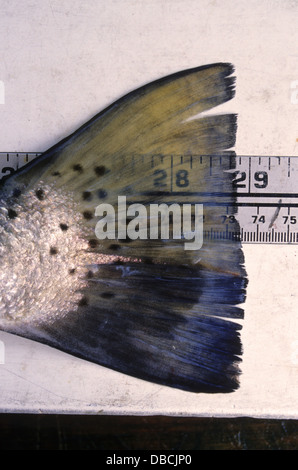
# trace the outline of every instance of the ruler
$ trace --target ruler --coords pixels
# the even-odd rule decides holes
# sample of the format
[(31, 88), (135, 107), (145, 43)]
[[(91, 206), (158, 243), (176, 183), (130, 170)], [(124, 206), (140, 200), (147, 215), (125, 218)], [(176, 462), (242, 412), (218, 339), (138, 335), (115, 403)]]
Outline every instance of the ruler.
[(41, 152), (0, 152), (0, 179), (11, 174), (31, 161), (41, 154)]
[(298, 244), (298, 158), (289, 156), (237, 156), (237, 174), (235, 180), (237, 195), (238, 216), (241, 233), (241, 239), (243, 243), (263, 243)]
[[(124, 165), (131, 165), (132, 171), (140, 171), (136, 166), (145, 163), (152, 171), (152, 190), (150, 195), (177, 196), (185, 196), (195, 204), (199, 194), (202, 200), (199, 182), (194, 183), (195, 179), (189, 177), (206, 158), (211, 172), (220, 178), (220, 172), (229, 171), (233, 172), (233, 185), (238, 198), (232, 203), (226, 201), (222, 193), (222, 216), (223, 232), (246, 243), (277, 244), (298, 244), (298, 157), (292, 156), (236, 155), (229, 153), (221, 155), (180, 156), (182, 155), (126, 156)], [(0, 152), (0, 177), (6, 176), (12, 173), (37, 157), (42, 152)], [(204, 195), (205, 203), (212, 204), (212, 193)], [(235, 210), (231, 210), (231, 205), (237, 206), (237, 216)], [(234, 163), (229, 166), (228, 159), (232, 162), (231, 155)], [(133, 188), (136, 192), (140, 193), (140, 188)]]

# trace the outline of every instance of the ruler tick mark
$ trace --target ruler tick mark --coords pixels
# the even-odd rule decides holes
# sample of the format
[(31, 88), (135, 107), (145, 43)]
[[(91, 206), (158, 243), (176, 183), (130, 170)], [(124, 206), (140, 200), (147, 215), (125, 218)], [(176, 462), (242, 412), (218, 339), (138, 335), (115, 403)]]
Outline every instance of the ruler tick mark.
[(171, 155), (171, 192), (173, 192), (173, 155)]
[(249, 157), (249, 161), (248, 176), (249, 180), (248, 181), (248, 191), (250, 194), (251, 190), (251, 157)]

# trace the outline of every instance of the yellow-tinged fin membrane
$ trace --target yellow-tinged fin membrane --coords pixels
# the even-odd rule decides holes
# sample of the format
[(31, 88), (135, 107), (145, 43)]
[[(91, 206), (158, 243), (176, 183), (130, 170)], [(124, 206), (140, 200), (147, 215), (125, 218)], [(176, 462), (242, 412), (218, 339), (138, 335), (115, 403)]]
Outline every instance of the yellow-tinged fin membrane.
[[(222, 233), (222, 208), (225, 204), (234, 215), (236, 197), (233, 186), (234, 153), (228, 150), (234, 146), (236, 133), (236, 116), (232, 114), (204, 115), (200, 114), (234, 97), (233, 66), (220, 63), (187, 70), (156, 81), (128, 94), (99, 114), (73, 134), (5, 181), (1, 190), (1, 247), (6, 246), (10, 256), (6, 255), (10, 278), (3, 281), (9, 286), (16, 286), (13, 298), (6, 296), (0, 306), (0, 328), (45, 343), (80, 357), (137, 377), (166, 385), (197, 392), (227, 392), (237, 389), (241, 348), (238, 324), (227, 319), (243, 318), (243, 310), (237, 305), (244, 301), (246, 281), (241, 244), (235, 239)], [(152, 221), (151, 204), (203, 204), (204, 244), (196, 249), (185, 249), (186, 238), (158, 237), (154, 240), (148, 236)], [(139, 204), (148, 209), (141, 222), (147, 226), (146, 237), (135, 239), (120, 235), (119, 227), (131, 223), (127, 210), (119, 213), (115, 225), (115, 237), (105, 238), (95, 236), (99, 219), (97, 207), (105, 204), (119, 210), (119, 195), (128, 205)], [(17, 309), (17, 292), (22, 292), (22, 307)]]

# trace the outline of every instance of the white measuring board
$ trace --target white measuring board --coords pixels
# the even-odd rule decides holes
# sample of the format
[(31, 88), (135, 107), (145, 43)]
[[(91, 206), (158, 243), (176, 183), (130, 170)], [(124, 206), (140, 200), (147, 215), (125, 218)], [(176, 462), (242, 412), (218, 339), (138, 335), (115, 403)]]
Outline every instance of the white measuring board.
[[(247, 245), (246, 258), (246, 265), (250, 266), (248, 272), (255, 270), (255, 251), (260, 248), (261, 257), (266, 256), (266, 245), (274, 245), (273, 251), (275, 255), (270, 264), (273, 272), (289, 254), (289, 245), (296, 254), (297, 236), (297, 184), (298, 158), (285, 156), (236, 156), (232, 155), (184, 156), (123, 156), (123, 165), (131, 165), (131, 171), (140, 172), (139, 165), (147, 166), (152, 177), (152, 195), (161, 195), (160, 187), (165, 198), (182, 201), (185, 197), (193, 202), (204, 201), (212, 203), (212, 192), (207, 194), (200, 192), (199, 180), (190, 176), (198, 170), (205, 158), (210, 165), (210, 172), (220, 177), (222, 171), (231, 171), (237, 196), (235, 203), (238, 212), (235, 216), (233, 209), (224, 201), (231, 200), (230, 194), (222, 194), (220, 200), (221, 205), (222, 233), (243, 240), (243, 247)], [(19, 368), (30, 362), (25, 375), (33, 385), (38, 377), (38, 393), (47, 398), (48, 392), (46, 385), (49, 376), (56, 373), (63, 379), (58, 388), (62, 395), (54, 398), (55, 406), (51, 405), (53, 396), (44, 406), (46, 411), (56, 410), (57, 402), (64, 404), (60, 412), (74, 412), (79, 395), (84, 396), (78, 381), (88, 384), (87, 389), (94, 391), (103, 385), (100, 376), (104, 376), (104, 384), (113, 388), (112, 398), (117, 394), (122, 395), (122, 384), (125, 383), (124, 390), (132, 390), (133, 397), (138, 388), (137, 395), (141, 401), (140, 390), (158, 397), (158, 400), (166, 400), (166, 396), (181, 397), (185, 402), (184, 414), (197, 414), (192, 405), (193, 394), (183, 392), (140, 381), (86, 362), (39, 344), (0, 332), (3, 372), (12, 359), (14, 372), (13, 383), (22, 379), (23, 375)], [(258, 297), (248, 295), (248, 308), (259, 308), (269, 295), (276, 305), (269, 315), (278, 315), (274, 319), (275, 325), (271, 331), (280, 333), (284, 327), (282, 315), (278, 314), (285, 291), (282, 285), (273, 286), (271, 274), (266, 273), (269, 265), (262, 263), (257, 266), (258, 273), (264, 268), (268, 283), (258, 286)], [(9, 153), (1, 152), (0, 157), (0, 174), (7, 176), (37, 157), (41, 152), (21, 152)], [(232, 394), (229, 399), (223, 396), (220, 400), (228, 403), (222, 412), (224, 416), (244, 414), (255, 415), (255, 410), (244, 411), (241, 395), (245, 389), (245, 382), (248, 376), (242, 375), (240, 390)], [(289, 366), (295, 370), (298, 364), (298, 338), (294, 330), (290, 328), (287, 334), (281, 337), (287, 346), (289, 365), (283, 364), (286, 372)], [(264, 332), (252, 330), (246, 340), (260, 357), (266, 360), (266, 352), (271, 358), (272, 350), (259, 351), (263, 346), (262, 339)], [(104, 409), (108, 412), (141, 413), (147, 411), (143, 408), (118, 407), (118, 400), (116, 408), (113, 399), (104, 396)], [(93, 403), (86, 406), (86, 402), (81, 404), (83, 412), (96, 412), (98, 404), (93, 396)], [(198, 413), (209, 416), (214, 398), (206, 395), (204, 399), (208, 405), (206, 410)], [(28, 404), (21, 402), (19, 410), (36, 411), (36, 404), (29, 400)], [(68, 392), (63, 388), (72, 382), (72, 395), (69, 401), (59, 400)], [(261, 373), (262, 367), (258, 370), (258, 364), (254, 364), (253, 375), (256, 382), (262, 381)], [(240, 395), (240, 402), (235, 409), (230, 409), (230, 399)], [(148, 196), (137, 185), (137, 181), (132, 193), (142, 197)], [(280, 412), (268, 411), (261, 412), (261, 416), (278, 416)], [(158, 412), (172, 412), (162, 408), (162, 402), (158, 401), (159, 405), (152, 408)], [(295, 280), (291, 279), (287, 284), (287, 289), (295, 289)], [(246, 325), (245, 314), (243, 340), (248, 333), (250, 324)], [(240, 222), (235, 233), (235, 217)], [(100, 388), (99, 396), (105, 395), (105, 389)], [(246, 356), (244, 356), (243, 368), (245, 373)], [(43, 362), (48, 365), (44, 374)], [(260, 345), (256, 340), (260, 332)], [(130, 395), (131, 402), (136, 403)], [(257, 320), (263, 323), (262, 317)], [(276, 360), (281, 361), (280, 355)], [(262, 385), (268, 386), (267, 382)]]
[[(248, 283), (242, 332), (243, 358), (239, 390), (231, 394), (219, 395), (193, 394), (137, 380), (73, 357), (37, 343), (0, 332), (0, 410), (6, 412), (52, 413), (157, 414), (192, 416), (245, 416), (279, 418), (298, 418), (298, 248), (295, 238), (297, 211), (295, 204), (298, 145), (298, 54), (297, 7), (293, 1), (271, 2), (264, 0), (215, 2), (188, 0), (151, 0), (147, 2), (135, 0), (84, 2), (77, 0), (43, 2), (10, 0), (3, 5), (1, 33), (2, 57), (0, 68), (0, 149), (5, 153), (28, 153), (28, 159), (58, 142), (111, 103), (128, 92), (151, 81), (186, 68), (217, 62), (231, 62), (235, 65), (236, 97), (218, 111), (238, 113), (238, 124), (236, 145), (237, 167), (238, 218), (243, 229), (242, 239)], [(233, 230), (233, 219), (227, 211), (223, 215), (223, 224)], [(4, 154), (4, 176), (10, 173), (11, 163)]]

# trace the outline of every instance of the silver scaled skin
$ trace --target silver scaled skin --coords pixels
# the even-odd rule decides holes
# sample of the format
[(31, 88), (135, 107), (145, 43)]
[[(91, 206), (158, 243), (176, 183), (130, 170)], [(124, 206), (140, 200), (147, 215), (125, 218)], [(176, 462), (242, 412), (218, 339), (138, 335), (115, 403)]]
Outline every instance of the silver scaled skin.
[(19, 325), (29, 324), (52, 323), (56, 318), (61, 318), (70, 311), (75, 311), (82, 300), (81, 290), (86, 286), (86, 273), (93, 264), (104, 264), (117, 257), (97, 254), (90, 252), (79, 212), (75, 210), (73, 201), (64, 193), (40, 183), (39, 187), (20, 195), (14, 203), (8, 206), (6, 200), (0, 200), (0, 257), (1, 261), (0, 284), (0, 326), (7, 330), (13, 329)]

